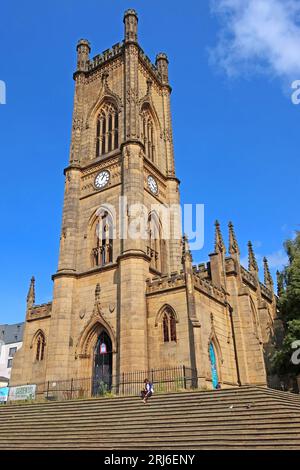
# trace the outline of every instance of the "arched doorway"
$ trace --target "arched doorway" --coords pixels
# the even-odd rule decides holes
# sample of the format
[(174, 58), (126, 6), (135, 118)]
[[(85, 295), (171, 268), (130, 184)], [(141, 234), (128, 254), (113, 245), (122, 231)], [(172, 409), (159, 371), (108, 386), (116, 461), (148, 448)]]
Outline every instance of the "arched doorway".
[(217, 360), (214, 347), (212, 342), (210, 342), (209, 347), (209, 354), (211, 366), (212, 384), (214, 389), (216, 389), (219, 382), (217, 366)]
[(96, 343), (94, 351), (93, 374), (92, 393), (95, 397), (95, 395), (101, 395), (107, 391), (110, 391), (112, 386), (112, 344), (111, 340), (109, 336), (104, 329), (100, 334)]

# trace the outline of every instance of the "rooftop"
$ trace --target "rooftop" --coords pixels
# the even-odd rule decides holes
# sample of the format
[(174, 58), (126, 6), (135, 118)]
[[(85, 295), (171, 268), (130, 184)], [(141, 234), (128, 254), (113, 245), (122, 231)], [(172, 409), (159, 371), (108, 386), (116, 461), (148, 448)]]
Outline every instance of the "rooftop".
[(0, 327), (0, 341), (3, 341), (5, 345), (6, 344), (21, 342), (23, 339), (24, 323), (18, 323), (16, 324), (1, 324)]

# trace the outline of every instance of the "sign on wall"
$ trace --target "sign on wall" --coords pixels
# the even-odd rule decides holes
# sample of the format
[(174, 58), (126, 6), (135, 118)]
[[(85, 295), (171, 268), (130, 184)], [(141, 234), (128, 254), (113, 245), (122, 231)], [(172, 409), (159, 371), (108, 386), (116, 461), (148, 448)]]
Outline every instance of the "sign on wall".
[(10, 387), (9, 392), (9, 401), (35, 399), (36, 386), (35, 384), (33, 385), (26, 385), (22, 386)]
[(9, 391), (9, 387), (1, 387), (0, 390), (0, 403), (7, 402), (8, 398)]

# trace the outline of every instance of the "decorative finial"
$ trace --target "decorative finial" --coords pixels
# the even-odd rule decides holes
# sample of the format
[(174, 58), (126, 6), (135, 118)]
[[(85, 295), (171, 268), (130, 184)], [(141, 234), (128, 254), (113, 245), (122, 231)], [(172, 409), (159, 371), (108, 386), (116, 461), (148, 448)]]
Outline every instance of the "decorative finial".
[(182, 238), (182, 255), (183, 259), (187, 257), (192, 261), (192, 256), (189, 245), (188, 238), (186, 234), (184, 234)]
[(266, 257), (263, 258), (264, 270), (264, 284), (269, 288), (273, 288), (273, 280), (269, 270), (268, 262)]
[(228, 250), (230, 254), (240, 254), (239, 247), (236, 238), (234, 230), (234, 227), (231, 221), (230, 221), (228, 225), (229, 229), (229, 246)]
[(100, 285), (98, 282), (95, 289), (95, 304), (98, 304), (100, 301), (100, 296), (101, 290)]
[(33, 275), (30, 282), (30, 284), (27, 296), (27, 305), (30, 307), (34, 305), (35, 301), (35, 279)]
[(253, 271), (258, 272), (258, 267), (253, 249), (253, 247), (251, 241), (249, 241), (248, 244), (248, 267), (249, 271)]
[(219, 223), (217, 219), (215, 222), (215, 253), (225, 253), (225, 247)]
[(137, 13), (135, 9), (127, 9), (124, 13), (124, 19), (127, 16), (135, 16), (137, 19), (138, 17)]

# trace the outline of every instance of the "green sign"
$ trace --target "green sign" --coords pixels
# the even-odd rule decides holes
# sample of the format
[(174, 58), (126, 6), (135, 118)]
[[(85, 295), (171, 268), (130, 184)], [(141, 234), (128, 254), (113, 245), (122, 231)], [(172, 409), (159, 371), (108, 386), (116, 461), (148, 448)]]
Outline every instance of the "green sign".
[(35, 399), (36, 386), (35, 384), (33, 385), (27, 385), (12, 387), (10, 387), (9, 392), (9, 400), (11, 401), (20, 400), (24, 400)]

